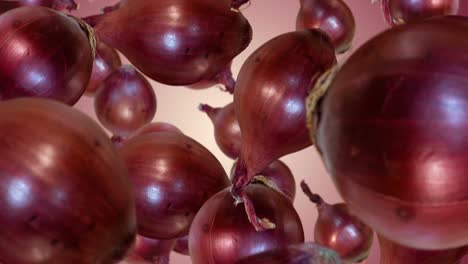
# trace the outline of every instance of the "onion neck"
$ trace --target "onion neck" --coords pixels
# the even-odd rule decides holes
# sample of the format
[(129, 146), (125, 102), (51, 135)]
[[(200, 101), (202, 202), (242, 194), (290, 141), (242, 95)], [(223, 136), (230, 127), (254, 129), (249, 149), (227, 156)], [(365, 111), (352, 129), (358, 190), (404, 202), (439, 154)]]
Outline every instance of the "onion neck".
[(213, 122), (220, 110), (220, 108), (214, 108), (207, 104), (199, 104), (198, 109), (203, 112), (207, 114), (209, 118), (210, 118)]
[(232, 0), (231, 7), (235, 9), (238, 9), (245, 4), (250, 2), (250, 0)]
[(302, 180), (300, 186), (301, 184), (301, 188), (304, 193), (309, 199), (312, 202), (316, 204), (319, 208), (323, 206), (325, 203), (321, 197), (320, 195), (313, 193), (309, 187), (305, 182), (306, 181)]

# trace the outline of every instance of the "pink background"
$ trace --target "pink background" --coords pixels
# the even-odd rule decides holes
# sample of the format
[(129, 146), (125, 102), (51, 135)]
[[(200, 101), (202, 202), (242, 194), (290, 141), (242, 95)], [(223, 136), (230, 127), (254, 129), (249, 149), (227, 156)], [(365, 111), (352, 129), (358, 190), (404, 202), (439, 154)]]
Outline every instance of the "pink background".
[[(189, 135), (207, 147), (221, 162), (227, 171), (232, 165), (233, 161), (224, 155), (216, 145), (213, 135), (213, 127), (206, 115), (197, 110), (197, 104), (202, 103), (207, 103), (213, 106), (224, 106), (233, 100), (231, 95), (221, 92), (216, 87), (204, 90), (192, 90), (181, 87), (171, 87), (154, 82), (152, 82), (158, 99), (158, 108), (155, 121), (164, 121), (173, 123)], [(299, 7), (299, 0), (252, 0), (252, 5), (244, 8), (243, 13), (250, 22), (253, 28), (253, 40), (250, 46), (239, 56), (233, 61), (233, 72), (236, 76), (244, 60), (259, 46), (270, 39), (280, 34), (294, 30), (295, 20)], [(318, 192), (330, 203), (341, 202), (340, 197), (326, 173), (314, 147), (311, 147), (302, 151), (283, 157), (282, 160), (287, 163), (293, 172), (298, 183), (303, 179), (307, 181), (312, 189)], [(387, 27), (383, 20), (378, 4), (371, 4), (371, 0), (345, 0), (353, 11), (357, 25), (356, 36), (353, 45), (354, 50), (367, 40)], [(314, 205), (310, 203), (302, 193), (298, 191), (295, 203), (295, 207), (300, 215), (304, 226), (307, 241), (313, 240), (313, 228), (317, 215)], [(82, 16), (97, 13), (101, 7), (115, 3), (115, 0), (77, 0), (81, 7), (75, 14)], [(85, 97), (75, 106), (95, 118), (91, 98)], [(171, 255), (171, 264), (181, 264), (190, 263), (189, 258), (175, 253)], [(374, 245), (371, 255), (364, 263), (374, 264), (379, 262), (378, 246)], [(467, 0), (460, 0), (468, 6)], [(349, 52), (340, 59), (349, 55)]]

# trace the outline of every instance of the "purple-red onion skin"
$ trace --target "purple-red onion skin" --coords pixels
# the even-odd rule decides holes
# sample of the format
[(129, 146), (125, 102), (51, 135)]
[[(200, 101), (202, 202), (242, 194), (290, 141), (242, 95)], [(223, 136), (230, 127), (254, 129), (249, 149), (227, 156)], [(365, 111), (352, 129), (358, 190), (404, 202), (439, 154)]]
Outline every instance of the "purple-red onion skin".
[(188, 236), (185, 236), (185, 237), (177, 239), (175, 246), (173, 250), (178, 253), (184, 255), (189, 256), (188, 241)]
[(131, 65), (124, 65), (110, 75), (101, 83), (95, 96), (94, 105), (97, 117), (102, 125), (117, 136), (126, 137), (138, 129), (151, 122), (155, 115), (157, 106), (156, 96), (150, 82)]
[(394, 26), (415, 21), (429, 18), (437, 16), (454, 15), (458, 13), (459, 5), (459, 0), (441, 0), (437, 1), (425, 0), (382, 0), (381, 5), (384, 16), (388, 24)]
[(161, 132), (141, 135), (130, 139), (123, 144), (119, 151), (127, 165), (131, 182), (135, 191), (138, 225), (138, 233), (147, 237), (159, 239), (172, 239), (187, 235), (192, 221), (200, 207), (213, 195), (229, 186), (229, 180), (221, 164), (206, 148), (194, 140), (180, 133)]
[(355, 28), (356, 26), (354, 17), (350, 9), (343, 0), (300, 0), (301, 7), (296, 19), (296, 29), (301, 30), (309, 28), (319, 29), (325, 32), (331, 39), (335, 47), (337, 53), (342, 53), (348, 50), (351, 46), (355, 33)]
[(55, 101), (35, 98), (15, 99), (0, 103), (0, 203), (2, 209), (0, 215), (0, 254), (2, 263), (28, 264), (59, 263), (76, 263), (89, 264), (102, 263), (111, 264), (123, 258), (135, 238), (136, 226), (134, 201), (125, 165), (118, 155), (104, 131), (87, 116), (72, 108)]
[(235, 206), (229, 188), (220, 192), (208, 200), (199, 211), (191, 227), (189, 235), (189, 250), (191, 258), (193, 264), (231, 264), (243, 258), (270, 250), (284, 247), (290, 244), (300, 243), (304, 241), (303, 229), (299, 216), (288, 199), (283, 195), (272, 189), (261, 184), (251, 184), (246, 188), (246, 192), (252, 199), (259, 217), (265, 217), (273, 221), (276, 225), (275, 229), (259, 232), (255, 230), (248, 220), (243, 206)]
[(88, 83), (91, 74), (93, 59), (92, 48), (87, 34), (80, 26), (76, 20), (57, 11), (43, 7), (32, 6), (14, 9), (0, 16), (0, 42), (4, 44), (0, 48), (0, 54), (2, 61), (0, 68), (0, 101), (20, 97), (41, 97), (53, 99), (72, 105), (77, 102), (84, 92)]
[(201, 81), (212, 80), (229, 66), (233, 58), (245, 49), (251, 41), (252, 31), (249, 23), (241, 13), (230, 9), (224, 2), (191, 0), (161, 0), (155, 1), (137, 0), (127, 2), (118, 9), (105, 15), (99, 19), (95, 27), (96, 32), (101, 39), (124, 54), (130, 61), (134, 65), (148, 77), (162, 83), (172, 85), (190, 85)]
[(468, 18), (460, 17), (440, 17), (395, 27), (373, 38), (353, 54), (337, 74), (321, 104), (316, 141), (326, 167), (339, 191), (353, 213), (382, 235), (405, 246), (423, 249), (443, 249), (459, 247), (468, 244), (468, 230), (466, 226), (468, 219), (468, 154), (468, 139), (465, 135), (468, 128), (468, 96), (466, 72), (468, 68)]
[(451, 249), (434, 251), (427, 251), (414, 249), (405, 247), (397, 244), (382, 237), (383, 236), (378, 236), (380, 248), (380, 264), (394, 264), (398, 263), (411, 264), (459, 264), (464, 255), (468, 252), (467, 247), (463, 247)]
[(67, 10), (68, 11), (76, 10), (78, 6), (74, 0), (15, 0), (2, 0), (0, 3), (0, 13), (3, 13), (15, 8), (26, 6), (41, 6), (63, 11)]
[(342, 263), (338, 254), (334, 251), (317, 244), (308, 242), (310, 243), (291, 245), (287, 247), (269, 251), (245, 258), (235, 263), (237, 264), (340, 264)]
[(336, 62), (334, 47), (327, 36), (316, 30), (305, 30), (283, 34), (269, 41), (256, 50), (246, 61), (243, 65), (238, 76), (234, 96), (234, 106), (241, 130), (242, 138), (241, 158), (245, 161), (249, 177), (256, 175), (272, 162), (285, 155), (304, 149), (312, 144), (309, 135), (306, 123), (306, 111), (305, 101), (319, 75), (331, 68)]
[(94, 95), (98, 88), (101, 83), (111, 74), (115, 71), (122, 65), (120, 57), (116, 50), (108, 45), (101, 41), (97, 41), (95, 56), (93, 64), (92, 72), (86, 91), (86, 95)]
[(172, 239), (173, 240), (162, 240), (152, 239), (139, 235), (136, 237), (136, 241), (132, 251), (130, 255), (135, 255), (140, 257), (144, 260), (148, 261), (148, 263), (167, 264), (169, 263), (169, 256), (171, 252), (175, 245), (176, 240)]
[(155, 122), (146, 125), (142, 127), (136, 131), (132, 135), (132, 137), (136, 137), (136, 136), (145, 134), (162, 132), (166, 132), (179, 133), (183, 134), (181, 130), (173, 124), (164, 122)]

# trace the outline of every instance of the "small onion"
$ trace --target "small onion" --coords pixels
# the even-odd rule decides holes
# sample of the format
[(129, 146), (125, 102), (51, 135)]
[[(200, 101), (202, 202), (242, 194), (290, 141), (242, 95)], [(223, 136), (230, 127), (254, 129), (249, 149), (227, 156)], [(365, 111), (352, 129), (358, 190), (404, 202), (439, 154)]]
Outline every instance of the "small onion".
[(91, 77), (86, 90), (86, 95), (94, 95), (100, 84), (113, 72), (119, 68), (122, 64), (119, 55), (116, 50), (99, 40), (97, 43), (94, 61), (92, 71)]
[(26, 6), (41, 6), (63, 11), (67, 10), (68, 11), (76, 10), (78, 6), (74, 0), (2, 0), (0, 3), (0, 13), (3, 13), (12, 9), (21, 7)]

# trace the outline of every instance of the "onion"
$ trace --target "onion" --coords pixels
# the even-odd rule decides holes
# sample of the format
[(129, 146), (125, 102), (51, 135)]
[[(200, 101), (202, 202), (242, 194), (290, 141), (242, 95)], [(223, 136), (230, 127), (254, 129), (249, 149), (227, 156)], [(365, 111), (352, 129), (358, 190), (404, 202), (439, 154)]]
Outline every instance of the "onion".
[(157, 103), (155, 94), (151, 85), (144, 76), (139, 73), (130, 65), (124, 65), (110, 75), (99, 87), (94, 100), (94, 105), (97, 116), (102, 125), (117, 136), (126, 137), (136, 130), (151, 122), (156, 112)]
[(136, 242), (133, 249), (131, 253), (127, 258), (131, 261), (135, 261), (135, 259), (140, 261), (144, 260), (144, 263), (169, 264), (169, 256), (171, 252), (175, 245), (175, 240), (159, 240), (147, 238), (139, 235), (136, 239)]
[[(334, 48), (328, 37), (324, 34), (317, 30), (305, 30), (282, 34), (264, 44), (249, 57), (242, 67), (238, 76), (234, 98), (235, 109), (241, 130), (242, 138), (241, 154), (233, 180), (234, 185), (232, 192), (236, 199), (248, 203), (248, 197), (242, 194), (242, 189), (260, 172), (270, 163), (283, 156), (303, 149), (311, 145), (306, 124), (306, 110), (305, 101), (319, 75), (331, 68), (336, 62)], [(247, 215), (257, 230), (263, 230), (273, 225), (258, 220), (254, 213)]]
[(188, 236), (185, 236), (185, 237), (177, 239), (176, 244), (174, 248), (174, 251), (180, 254), (184, 255), (189, 256), (188, 243)]
[(317, 243), (325, 246), (336, 251), (344, 262), (349, 263), (356, 263), (364, 261), (369, 255), (373, 240), (373, 230), (352, 214), (344, 203), (332, 205), (327, 204), (319, 195), (312, 193), (306, 183), (302, 180), (301, 184), (302, 190), (317, 207), (319, 215), (315, 225), (314, 238)]
[(119, 149), (120, 153), (127, 165), (135, 193), (139, 234), (149, 238), (164, 239), (172, 239), (187, 235), (192, 221), (200, 207), (212, 196), (229, 185), (229, 180), (221, 164), (206, 148), (194, 140), (180, 133), (161, 132), (141, 135), (130, 139)]
[(324, 31), (331, 39), (335, 47), (337, 53), (344, 53), (350, 48), (355, 34), (355, 22), (353, 14), (347, 5), (343, 0), (300, 0), (300, 4), (301, 6), (296, 21), (296, 29), (301, 30), (308, 28), (315, 28)]
[(457, 264), (461, 262), (459, 262), (467, 252), (467, 247), (463, 247), (459, 248), (444, 250), (432, 251), (427, 251), (408, 248), (397, 244), (379, 236), (379, 239), (381, 259), (380, 264), (393, 264), (397, 263), (414, 264)]
[(287, 247), (269, 251), (249, 257), (243, 259), (235, 263), (237, 264), (309, 264), (340, 264), (342, 263), (337, 253), (334, 251), (314, 243), (301, 244), (291, 245)]
[(284, 247), (291, 244), (304, 242), (304, 235), (300, 219), (292, 204), (285, 196), (262, 184), (250, 184), (245, 190), (254, 202), (259, 216), (271, 219), (276, 222), (276, 229), (257, 232), (249, 222), (242, 207), (233, 204), (233, 199), (228, 188), (211, 197), (203, 206), (197, 214), (190, 229), (189, 238), (189, 250), (191, 258), (193, 264), (231, 264), (243, 258), (270, 250)]
[[(14, 9), (0, 16), (0, 42), (3, 43), (0, 48), (0, 53), (2, 60), (2, 65), (0, 69), (0, 100), (4, 100), (23, 96), (44, 97), (58, 100), (71, 105), (75, 103), (83, 94), (91, 74), (93, 57), (93, 48), (85, 31), (77, 20), (52, 9), (42, 7), (33, 6)], [(89, 37), (94, 40), (93, 36)]]
[[(145, 134), (157, 132), (166, 132), (181, 133), (183, 134), (181, 130), (175, 126), (169, 123), (161, 122), (154, 122), (156, 123), (151, 123), (144, 126), (137, 130), (128, 137), (127, 139), (130, 138)], [(117, 148), (120, 148), (123, 143), (126, 139), (115, 135), (111, 137), (112, 141)]]
[(76, 10), (78, 6), (74, 0), (19, 0), (15, 1), (9, 0), (2, 0), (0, 3), (0, 13), (3, 13), (12, 9), (21, 7), (26, 6), (42, 6), (62, 11), (66, 10), (69, 11)]
[(97, 43), (95, 56), (93, 65), (92, 72), (86, 91), (87, 95), (94, 95), (98, 87), (110, 74), (118, 69), (122, 64), (119, 55), (116, 50), (99, 40)]
[(222, 108), (214, 108), (206, 104), (201, 104), (199, 107), (200, 110), (206, 113), (212, 122), (214, 126), (215, 138), (217, 144), (224, 154), (231, 158), (238, 158), (240, 152), (241, 144), (241, 134), (239, 124), (237, 120), (233, 103), (231, 103)]
[(229, 69), (232, 59), (245, 49), (250, 43), (252, 34), (250, 25), (243, 15), (239, 11), (231, 10), (228, 1), (206, 0), (161, 0), (155, 1), (137, 0), (123, 2), (117, 10), (101, 15), (91, 17), (86, 20), (93, 24), (96, 32), (102, 40), (123, 53), (130, 61), (134, 65), (148, 77), (164, 84), (189, 86), (200, 82), (214, 84), (220, 83), (225, 85), (227, 90), (232, 91), (234, 81)]
[(110, 264), (123, 258), (134, 239), (136, 230), (134, 201), (129, 184), (126, 168), (105, 133), (89, 117), (70, 107), (51, 100), (32, 98), (15, 99), (0, 103), (0, 187), (0, 203), (2, 207), (0, 214), (0, 256), (2, 263), (28, 264), (58, 263)]
[[(393, 241), (408, 247), (432, 250), (455, 248), (468, 244), (468, 230), (466, 226), (468, 219), (468, 154), (468, 139), (465, 134), (468, 129), (468, 93), (467, 87), (468, 53), (468, 17), (438, 17), (393, 28), (377, 36), (365, 44), (349, 58), (333, 80), (317, 112), (312, 106), (309, 110), (312, 135), (323, 158), (325, 165), (340, 193), (352, 211), (378, 233)], [(311, 97), (309, 107), (313, 105)]]
[(385, 19), (389, 25), (393, 26), (436, 16), (452, 15), (457, 14), (459, 7), (459, 0), (441, 0), (437, 1), (425, 0), (381, 0), (381, 6)]

